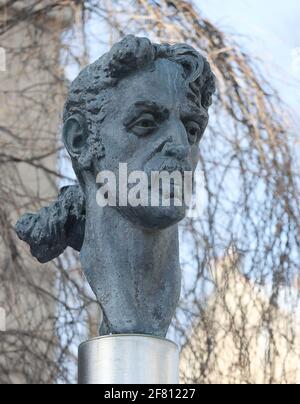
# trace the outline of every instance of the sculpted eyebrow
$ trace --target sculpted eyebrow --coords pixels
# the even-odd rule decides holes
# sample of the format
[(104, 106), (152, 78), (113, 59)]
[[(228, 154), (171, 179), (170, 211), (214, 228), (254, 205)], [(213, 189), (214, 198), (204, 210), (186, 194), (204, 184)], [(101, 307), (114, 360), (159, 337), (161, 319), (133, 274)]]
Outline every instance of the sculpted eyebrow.
[(162, 122), (168, 118), (169, 116), (169, 110), (161, 105), (158, 104), (154, 102), (148, 101), (140, 101), (131, 106), (127, 112), (124, 119), (124, 126), (128, 126), (143, 113), (148, 112), (153, 114), (156, 119), (160, 122)]

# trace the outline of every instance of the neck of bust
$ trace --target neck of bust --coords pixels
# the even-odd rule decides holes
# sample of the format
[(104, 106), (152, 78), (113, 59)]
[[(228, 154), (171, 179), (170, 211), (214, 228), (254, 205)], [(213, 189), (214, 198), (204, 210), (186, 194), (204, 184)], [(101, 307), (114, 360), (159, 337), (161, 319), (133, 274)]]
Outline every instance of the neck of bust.
[(146, 231), (137, 227), (119, 213), (116, 209), (111, 207), (101, 208), (97, 204), (96, 187), (87, 195), (85, 240), (81, 254), (81, 261), (88, 280), (102, 308), (106, 324), (103, 333), (144, 333), (165, 336), (179, 299), (181, 278), (179, 263), (178, 224), (164, 230)]

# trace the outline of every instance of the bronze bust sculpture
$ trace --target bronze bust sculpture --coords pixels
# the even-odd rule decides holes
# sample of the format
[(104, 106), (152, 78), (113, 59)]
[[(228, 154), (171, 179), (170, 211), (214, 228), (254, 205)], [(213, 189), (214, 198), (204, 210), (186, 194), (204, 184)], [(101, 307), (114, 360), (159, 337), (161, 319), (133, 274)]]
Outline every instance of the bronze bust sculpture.
[(100, 331), (101, 335), (126, 333), (144, 334), (165, 337), (180, 296), (181, 274), (179, 259), (178, 224), (185, 216), (186, 206), (133, 206), (120, 204), (119, 196), (117, 206), (100, 207), (97, 201), (98, 184), (97, 176), (100, 171), (108, 170), (118, 176), (121, 163), (126, 163), (129, 173), (141, 171), (150, 176), (153, 171), (188, 171), (195, 172), (198, 160), (198, 147), (208, 122), (208, 111), (215, 88), (215, 78), (206, 59), (188, 45), (159, 45), (151, 43), (148, 39), (129, 36), (113, 47), (111, 51), (83, 70), (71, 85), (64, 112), (63, 138), (78, 179), (78, 185), (63, 188), (56, 202), (36, 214), (26, 214), (17, 222), (16, 230), (19, 237), (30, 245), (32, 254), (43, 264), (59, 256), (69, 246), (80, 252), (82, 266), (88, 281), (103, 311), (103, 321)]

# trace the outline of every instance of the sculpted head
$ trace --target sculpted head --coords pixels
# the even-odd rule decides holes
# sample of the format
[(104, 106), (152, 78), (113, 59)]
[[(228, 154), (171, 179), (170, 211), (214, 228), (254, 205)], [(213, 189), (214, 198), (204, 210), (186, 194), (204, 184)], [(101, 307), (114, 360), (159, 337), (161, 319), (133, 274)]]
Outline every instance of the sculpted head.
[[(93, 64), (84, 69), (72, 84), (64, 110), (64, 142), (72, 160), (73, 166), (86, 197), (95, 186), (98, 173), (106, 169), (114, 173), (118, 179), (119, 163), (127, 163), (129, 173), (136, 171), (143, 171), (150, 177), (152, 171), (195, 171), (198, 159), (198, 147), (208, 122), (208, 111), (215, 88), (215, 80), (207, 61), (191, 47), (184, 45), (162, 45), (152, 44), (148, 39), (128, 36)], [(145, 228), (164, 228), (176, 223), (184, 218), (186, 206), (177, 207), (172, 204), (168, 207), (119, 207), (120, 212), (135, 224)]]
[[(160, 45), (151, 43), (148, 39), (128, 36), (106, 54), (83, 70), (71, 85), (64, 110), (63, 138), (80, 185), (62, 188), (57, 201), (35, 214), (26, 214), (18, 222), (16, 228), (19, 237), (30, 245), (32, 254), (41, 262), (47, 262), (57, 257), (69, 246), (80, 251), (84, 240), (87, 202), (92, 196), (98, 173), (106, 169), (114, 173), (118, 179), (119, 163), (127, 163), (129, 172), (144, 171), (149, 177), (152, 171), (166, 171), (170, 172), (195, 171), (198, 159), (198, 147), (208, 122), (208, 111), (215, 88), (215, 78), (206, 59), (190, 46), (184, 44), (170, 45)], [(186, 206), (179, 207), (172, 204), (168, 207), (134, 207), (130, 206), (117, 208), (133, 224), (146, 229), (161, 229), (171, 226), (185, 217)]]

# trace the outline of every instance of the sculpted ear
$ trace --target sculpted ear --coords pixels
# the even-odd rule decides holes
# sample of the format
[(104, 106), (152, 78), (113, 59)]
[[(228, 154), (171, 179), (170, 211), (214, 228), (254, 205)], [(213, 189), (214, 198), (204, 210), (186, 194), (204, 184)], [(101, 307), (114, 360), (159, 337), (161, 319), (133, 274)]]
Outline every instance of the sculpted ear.
[(88, 133), (85, 119), (81, 115), (77, 114), (79, 115), (74, 115), (69, 118), (65, 123), (63, 129), (63, 139), (65, 146), (69, 153), (71, 157), (75, 158), (80, 156), (85, 147), (88, 137)]

